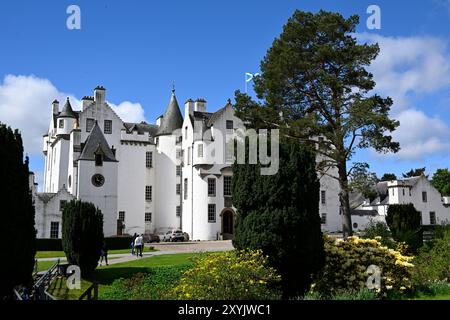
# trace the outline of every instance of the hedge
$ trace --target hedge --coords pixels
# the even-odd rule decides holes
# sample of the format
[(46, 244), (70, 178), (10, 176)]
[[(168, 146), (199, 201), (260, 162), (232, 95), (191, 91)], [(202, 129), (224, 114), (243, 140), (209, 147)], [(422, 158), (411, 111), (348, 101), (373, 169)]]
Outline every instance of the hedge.
[[(106, 237), (105, 239), (108, 250), (115, 250), (126, 249), (131, 248), (132, 236), (116, 236), (114, 237)], [(62, 239), (36, 239), (36, 243), (37, 251), (63, 251), (62, 246)]]

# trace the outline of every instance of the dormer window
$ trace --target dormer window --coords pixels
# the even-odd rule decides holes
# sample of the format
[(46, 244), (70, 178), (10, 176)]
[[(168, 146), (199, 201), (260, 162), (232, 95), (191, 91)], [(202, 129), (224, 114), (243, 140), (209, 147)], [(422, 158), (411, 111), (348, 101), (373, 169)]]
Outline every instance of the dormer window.
[(102, 166), (103, 164), (103, 155), (99, 153), (97, 154), (95, 154), (95, 165), (98, 166)]

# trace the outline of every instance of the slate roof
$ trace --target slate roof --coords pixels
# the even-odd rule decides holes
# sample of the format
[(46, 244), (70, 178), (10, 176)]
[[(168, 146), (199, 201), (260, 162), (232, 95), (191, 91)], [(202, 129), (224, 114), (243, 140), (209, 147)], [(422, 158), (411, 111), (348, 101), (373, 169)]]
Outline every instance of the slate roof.
[(171, 135), (173, 131), (182, 127), (183, 122), (183, 118), (179, 108), (179, 106), (173, 89), (169, 103), (165, 112), (161, 120), (161, 123), (159, 127), (155, 136), (164, 135)]
[(42, 199), (42, 202), (46, 203), (57, 194), (55, 193), (36, 193), (36, 195), (41, 201)]
[(96, 153), (101, 152), (103, 153), (103, 161), (117, 161), (102, 132), (97, 122), (96, 121), (85, 143), (82, 151), (80, 156), (78, 160), (90, 160), (94, 161)]
[(128, 132), (136, 131), (139, 133), (137, 134), (149, 133), (151, 137), (152, 136), (155, 136), (158, 130), (158, 126), (157, 125), (149, 124), (145, 122), (140, 122), (142, 123), (124, 123), (124, 126)]
[(351, 215), (358, 216), (377, 216), (378, 214), (379, 213), (375, 210), (363, 210), (353, 209), (355, 210), (351, 210)]
[(74, 112), (70, 103), (70, 101), (68, 97), (66, 101), (66, 102), (62, 110), (58, 115), (57, 117), (66, 117), (77, 118), (77, 113)]

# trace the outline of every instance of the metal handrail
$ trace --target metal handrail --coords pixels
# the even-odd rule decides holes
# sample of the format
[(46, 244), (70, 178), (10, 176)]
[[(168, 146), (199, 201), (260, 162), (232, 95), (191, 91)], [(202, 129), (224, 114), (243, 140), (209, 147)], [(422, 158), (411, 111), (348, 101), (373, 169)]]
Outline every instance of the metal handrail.
[[(85, 300), (98, 300), (98, 282), (94, 282), (79, 298), (78, 300), (84, 300), (84, 298), (88, 298)], [(92, 292), (93, 290), (93, 294), (92, 296)]]

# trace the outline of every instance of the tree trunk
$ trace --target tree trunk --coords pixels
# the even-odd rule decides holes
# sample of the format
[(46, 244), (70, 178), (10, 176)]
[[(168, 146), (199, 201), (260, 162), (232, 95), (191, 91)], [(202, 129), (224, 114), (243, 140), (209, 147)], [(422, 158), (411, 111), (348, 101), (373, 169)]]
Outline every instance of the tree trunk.
[(339, 201), (340, 199), (340, 209), (342, 217), (343, 229), (343, 234), (345, 240), (348, 237), (353, 235), (350, 206), (349, 199), (349, 193), (347, 173), (347, 168), (345, 160), (341, 160), (338, 165), (338, 169), (340, 186)]

